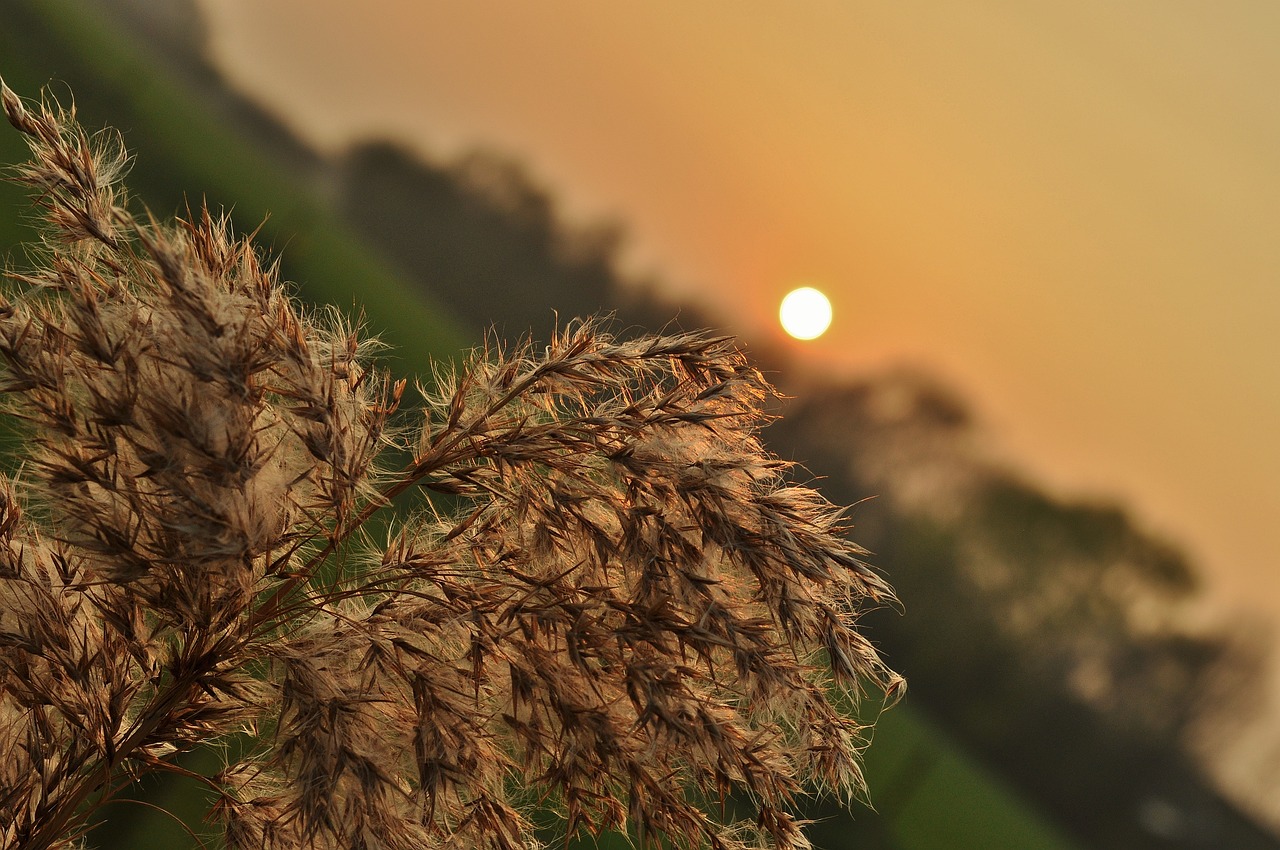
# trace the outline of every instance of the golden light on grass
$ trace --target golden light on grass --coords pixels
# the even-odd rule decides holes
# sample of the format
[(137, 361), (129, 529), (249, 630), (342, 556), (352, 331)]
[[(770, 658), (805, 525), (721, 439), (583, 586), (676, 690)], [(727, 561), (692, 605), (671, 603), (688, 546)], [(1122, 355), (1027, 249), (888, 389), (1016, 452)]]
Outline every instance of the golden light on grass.
[(785, 296), (780, 305), (779, 318), (783, 329), (791, 336), (800, 340), (812, 340), (822, 335), (830, 326), (832, 319), (832, 306), (826, 295), (813, 287), (802, 287), (792, 291)]

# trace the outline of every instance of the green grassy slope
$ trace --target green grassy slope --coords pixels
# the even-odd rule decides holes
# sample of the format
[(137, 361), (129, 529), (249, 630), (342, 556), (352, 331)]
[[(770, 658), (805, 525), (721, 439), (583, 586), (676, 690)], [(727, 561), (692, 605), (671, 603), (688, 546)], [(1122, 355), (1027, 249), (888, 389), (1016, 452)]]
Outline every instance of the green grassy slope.
[[(453, 357), (464, 343), (441, 308), (409, 289), (387, 265), (339, 225), (335, 216), (307, 191), (280, 176), (278, 170), (246, 146), (233, 129), (219, 125), (154, 66), (147, 63), (144, 52), (93, 14), (91, 7), (70, 2), (0, 1), (0, 72), (18, 94), (34, 98), (44, 85), (65, 102), (73, 91), (81, 119), (87, 127), (117, 126), (137, 158), (129, 182), (132, 189), (160, 216), (206, 200), (213, 208), (230, 207), (239, 229), (246, 233), (265, 221), (259, 242), (283, 254), (285, 275), (301, 284), (300, 294), (308, 300), (364, 310), (371, 328), (395, 348), (402, 373), (430, 358)], [(25, 155), (15, 133), (6, 132), (1, 152), (9, 163)], [(12, 239), (12, 229), (0, 233)]]
[(1014, 790), (955, 745), (945, 734), (908, 705), (901, 705), (880, 716), (873, 745), (867, 752), (866, 771), (873, 802), (882, 817), (892, 846), (901, 850), (939, 850), (943, 848), (1015, 848), (1019, 850), (1066, 850), (1074, 845), (1069, 839), (1033, 811)]
[[(253, 229), (269, 214), (262, 242), (283, 251), (286, 276), (300, 282), (303, 297), (364, 310), (371, 326), (396, 348), (398, 373), (426, 373), (428, 358), (450, 358), (464, 343), (441, 310), (403, 284), (394, 271), (357, 240), (305, 188), (293, 184), (238, 138), (233, 128), (218, 125), (146, 58), (145, 50), (77, 4), (63, 0), (0, 0), (0, 74), (23, 96), (33, 96), (47, 83), (65, 100), (74, 91), (83, 120), (90, 127), (110, 125), (123, 129), (127, 145), (139, 155), (129, 183), (159, 215), (181, 208), (184, 196), (233, 207), (240, 229)], [(949, 739), (907, 706), (884, 714), (866, 766), (879, 814), (860, 809), (855, 822), (837, 818), (835, 809), (815, 809), (820, 847), (836, 848), (856, 836), (859, 846), (913, 850), (1011, 847), (1050, 850), (1071, 846), (1004, 786), (963, 754)], [(188, 847), (191, 841), (171, 822), (140, 807), (141, 819), (115, 837), (120, 846)], [(0, 250), (20, 264), (22, 255), (13, 248), (31, 233), (13, 221), (10, 211), (27, 207), (12, 186), (0, 188)], [(0, 162), (13, 163), (26, 155), (15, 132), (0, 132)], [(157, 792), (176, 806), (183, 796), (172, 790)]]

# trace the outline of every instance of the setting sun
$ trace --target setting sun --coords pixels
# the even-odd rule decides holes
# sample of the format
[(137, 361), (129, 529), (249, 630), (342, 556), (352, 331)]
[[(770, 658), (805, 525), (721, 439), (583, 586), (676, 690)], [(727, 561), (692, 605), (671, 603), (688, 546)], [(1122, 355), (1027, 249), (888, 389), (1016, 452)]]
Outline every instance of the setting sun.
[(782, 299), (779, 316), (782, 327), (791, 336), (800, 340), (812, 340), (822, 335), (830, 326), (832, 319), (832, 308), (829, 300), (824, 293), (811, 287), (802, 287), (791, 292)]

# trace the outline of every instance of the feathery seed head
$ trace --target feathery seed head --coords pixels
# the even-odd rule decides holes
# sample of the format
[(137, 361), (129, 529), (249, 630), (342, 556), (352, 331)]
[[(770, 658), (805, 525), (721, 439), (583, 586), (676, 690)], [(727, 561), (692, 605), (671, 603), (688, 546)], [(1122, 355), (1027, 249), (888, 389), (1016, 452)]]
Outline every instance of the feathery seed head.
[[(862, 725), (837, 709), (830, 684), (898, 693), (902, 684), (853, 625), (860, 607), (892, 600), (891, 591), (845, 537), (840, 512), (811, 490), (792, 484), (759, 439), (772, 389), (728, 339), (695, 334), (615, 340), (598, 321), (569, 323), (544, 348), (486, 346), (455, 373), (439, 371), (417, 416), (398, 410), (404, 387), (369, 363), (375, 345), (338, 313), (303, 310), (226, 218), (202, 209), (170, 224), (130, 214), (118, 183), (128, 161), (114, 135), (88, 139), (68, 109), (27, 104), (0, 86), (4, 110), (34, 152), (14, 177), (35, 192), (46, 223), (37, 269), (14, 274), (0, 309), (0, 390), (30, 436), (25, 476), (0, 482), (0, 751), (15, 754), (0, 770), (0, 798), (13, 823), (0, 828), (0, 849), (68, 846), (109, 787), (170, 762), (192, 744), (251, 732), (251, 746), (210, 781), (218, 796), (211, 814), (230, 847), (536, 847), (532, 812), (558, 811), (570, 832), (620, 830), (685, 846), (806, 848), (802, 830), (785, 808), (809, 781), (851, 795), (861, 788)], [(370, 544), (366, 523), (405, 492), (448, 494), (453, 513), (423, 497), (417, 515), (393, 520), (384, 546)], [(723, 822), (707, 806), (741, 792), (757, 806), (755, 819)], [(380, 468), (388, 444), (412, 452), (402, 469)]]

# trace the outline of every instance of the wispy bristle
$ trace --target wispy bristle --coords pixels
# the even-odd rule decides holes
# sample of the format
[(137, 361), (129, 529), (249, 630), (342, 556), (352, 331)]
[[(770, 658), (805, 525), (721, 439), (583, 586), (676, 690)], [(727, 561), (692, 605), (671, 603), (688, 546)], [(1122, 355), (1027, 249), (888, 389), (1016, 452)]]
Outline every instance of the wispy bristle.
[[(118, 181), (128, 161), (114, 136), (88, 139), (67, 109), (26, 104), (3, 87), (3, 110), (34, 151), (14, 179), (32, 188), (46, 223), (39, 267), (15, 274), (0, 310), (0, 388), (29, 433), (23, 477), (0, 482), (0, 753), (0, 848), (68, 847), (111, 787), (168, 764), (184, 748), (251, 732), (253, 745), (212, 781), (218, 797), (211, 814), (230, 847), (535, 847), (533, 811), (558, 811), (570, 832), (617, 830), (682, 846), (807, 848), (788, 806), (811, 783), (849, 795), (860, 791), (863, 726), (837, 709), (830, 685), (898, 694), (902, 684), (853, 626), (860, 607), (892, 601), (891, 591), (846, 538), (840, 510), (794, 483), (758, 437), (773, 390), (728, 339), (694, 334), (618, 340), (592, 320), (562, 327), (545, 348), (481, 349), (456, 373), (437, 373), (420, 412), (399, 411), (404, 387), (368, 362), (374, 344), (337, 313), (304, 311), (225, 218), (204, 208), (165, 224), (129, 213)], [(392, 521), (380, 546), (370, 542), (370, 519), (410, 490), (424, 495), (417, 515)], [(745, 821), (719, 814), (718, 801), (740, 791), (758, 807)], [(411, 456), (403, 469), (381, 468), (388, 445)], [(449, 494), (450, 516), (424, 497)]]

